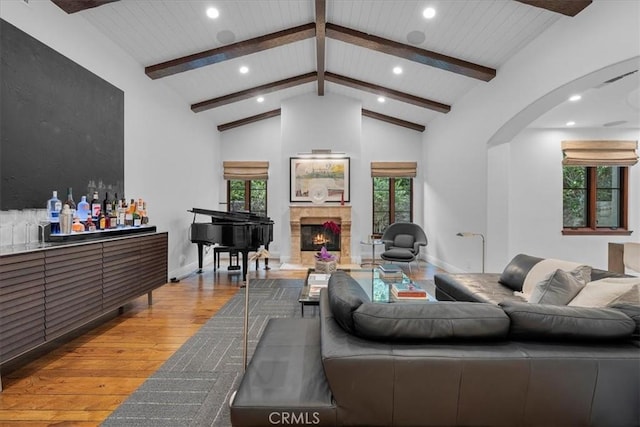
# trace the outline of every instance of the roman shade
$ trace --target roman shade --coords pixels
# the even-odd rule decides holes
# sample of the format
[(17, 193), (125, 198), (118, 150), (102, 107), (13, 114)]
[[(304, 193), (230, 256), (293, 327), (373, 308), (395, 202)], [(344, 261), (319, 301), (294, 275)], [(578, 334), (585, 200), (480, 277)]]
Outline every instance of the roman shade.
[(417, 162), (371, 162), (371, 177), (416, 177)]
[(563, 165), (572, 166), (634, 166), (638, 161), (638, 156), (636, 152), (637, 146), (637, 141), (605, 140), (586, 140), (582, 141), (562, 141), (563, 161)]
[(223, 161), (224, 179), (228, 180), (232, 179), (243, 180), (247, 180), (268, 179), (269, 161)]

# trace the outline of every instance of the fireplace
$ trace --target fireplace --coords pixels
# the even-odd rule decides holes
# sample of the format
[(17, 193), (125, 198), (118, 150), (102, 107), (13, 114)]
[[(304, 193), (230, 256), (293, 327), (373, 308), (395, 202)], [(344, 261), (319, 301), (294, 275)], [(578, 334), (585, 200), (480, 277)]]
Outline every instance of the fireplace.
[[(336, 246), (326, 247), (330, 252), (338, 256), (339, 263), (346, 264), (352, 263), (350, 250), (351, 246), (351, 205), (335, 205), (325, 204), (319, 205), (305, 204), (303, 205), (291, 205), (289, 210), (291, 235), (291, 263), (313, 266), (315, 261), (314, 254), (322, 248), (321, 242), (323, 238), (335, 241)], [(341, 230), (340, 234), (336, 236), (329, 236), (329, 230), (325, 230), (322, 226), (326, 221), (332, 221), (339, 225)], [(313, 240), (308, 250), (306, 242), (303, 250), (303, 232), (308, 234), (304, 240)], [(322, 234), (313, 244), (314, 230), (318, 231), (314, 234)], [(308, 229), (310, 231), (302, 231)]]
[(340, 235), (334, 233), (330, 230), (326, 229), (320, 224), (301, 224), (300, 243), (300, 247), (301, 251), (311, 251), (318, 252), (324, 245), (328, 251), (340, 251)]

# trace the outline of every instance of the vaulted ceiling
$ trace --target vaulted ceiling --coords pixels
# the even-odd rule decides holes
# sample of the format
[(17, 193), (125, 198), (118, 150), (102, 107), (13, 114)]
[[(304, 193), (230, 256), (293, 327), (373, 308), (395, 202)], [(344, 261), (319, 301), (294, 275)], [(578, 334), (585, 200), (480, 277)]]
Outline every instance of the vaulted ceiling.
[[(420, 131), (439, 115), (448, 113), (462, 96), (478, 85), (486, 84), (500, 72), (500, 67), (527, 44), (559, 19), (570, 19), (590, 4), (591, 0), (469, 0), (462, 1), (364, 0), (52, 0), (75, 19), (85, 19), (132, 56), (151, 80), (164, 83), (185, 100), (185, 108), (210, 118), (221, 131), (279, 114), (282, 101), (288, 98), (312, 93), (320, 97), (328, 93), (355, 98), (362, 103), (363, 115)], [(436, 10), (435, 18), (425, 19), (422, 13), (428, 5)], [(220, 15), (213, 20), (206, 15), (207, 7), (215, 7)], [(238, 72), (242, 65), (249, 69), (245, 74)], [(403, 69), (399, 75), (393, 72), (394, 66)]]

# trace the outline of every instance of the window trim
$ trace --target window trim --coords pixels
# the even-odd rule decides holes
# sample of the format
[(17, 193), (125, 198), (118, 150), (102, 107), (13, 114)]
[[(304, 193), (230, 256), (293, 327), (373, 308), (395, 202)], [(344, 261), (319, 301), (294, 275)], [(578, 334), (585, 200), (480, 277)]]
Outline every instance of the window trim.
[(597, 227), (596, 220), (597, 216), (596, 207), (596, 202), (597, 186), (593, 184), (597, 182), (597, 168), (593, 166), (585, 166), (587, 169), (587, 189), (588, 193), (587, 218), (588, 223), (586, 227), (565, 227), (561, 230), (562, 235), (630, 235), (634, 232), (628, 229), (628, 207), (629, 185), (629, 168), (624, 166), (618, 166), (620, 171), (620, 193), (621, 199), (620, 214), (620, 227), (616, 228)]

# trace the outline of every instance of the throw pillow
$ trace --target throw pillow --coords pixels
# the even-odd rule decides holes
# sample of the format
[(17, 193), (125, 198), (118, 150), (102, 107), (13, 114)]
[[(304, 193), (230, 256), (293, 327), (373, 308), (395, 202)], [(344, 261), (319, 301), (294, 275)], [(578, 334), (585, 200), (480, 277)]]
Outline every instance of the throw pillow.
[(621, 278), (611, 277), (587, 283), (585, 287), (569, 302), (568, 306), (595, 307), (605, 307), (637, 285), (640, 285), (640, 278), (635, 277)]
[(528, 298), (529, 303), (547, 304), (556, 305), (566, 305), (571, 301), (586, 284), (592, 269), (588, 266), (581, 266), (576, 269), (569, 272), (559, 269), (557, 269), (536, 285)]
[(510, 302), (499, 303), (511, 320), (510, 331), (510, 336), (517, 339), (551, 339), (574, 340), (612, 339), (630, 339), (636, 326), (635, 321), (621, 311), (611, 308), (598, 308), (576, 307)]
[[(575, 262), (553, 259), (544, 259), (532, 267), (527, 274), (524, 281), (522, 291), (527, 299), (531, 293), (536, 284), (545, 278), (549, 274), (558, 269), (569, 271), (576, 269), (584, 264)], [(590, 276), (586, 279), (587, 283), (591, 280)]]

